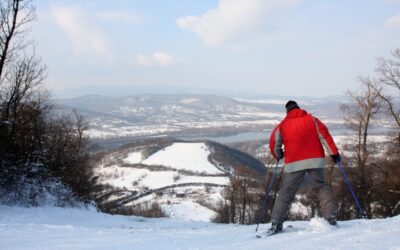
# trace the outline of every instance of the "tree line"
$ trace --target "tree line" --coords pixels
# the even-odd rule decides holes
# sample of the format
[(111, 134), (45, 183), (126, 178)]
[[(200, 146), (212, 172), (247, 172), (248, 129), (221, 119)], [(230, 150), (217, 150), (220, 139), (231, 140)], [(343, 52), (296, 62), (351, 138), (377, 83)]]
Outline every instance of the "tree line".
[[(364, 206), (369, 217), (378, 217), (393, 216), (400, 213), (400, 91), (400, 48), (391, 52), (391, 58), (378, 57), (374, 76), (370, 77), (360, 76), (361, 89), (357, 92), (348, 91), (347, 94), (350, 97), (351, 103), (342, 105), (342, 110), (344, 114), (347, 126), (353, 131), (355, 140), (345, 148), (353, 153), (346, 154), (344, 160), (347, 166), (346, 171), (350, 172), (352, 181), (361, 202)], [(376, 148), (377, 143), (370, 140), (370, 133), (374, 122), (383, 127), (386, 124), (378, 124), (383, 118), (388, 118), (391, 122), (387, 126), (391, 127), (390, 131), (387, 135), (389, 139), (383, 143), (381, 150)], [(347, 210), (343, 204), (348, 204), (351, 199), (342, 192), (342, 194), (336, 194), (337, 199), (342, 206), (339, 210), (339, 215), (344, 218), (350, 218), (353, 214)], [(331, 179), (337, 187), (339, 189), (344, 186), (339, 184), (337, 180), (332, 179), (337, 174), (335, 170), (331, 174)]]
[(76, 113), (63, 114), (53, 102), (49, 93), (43, 85), (46, 75), (46, 67), (36, 53), (35, 44), (30, 37), (31, 25), (36, 19), (34, 4), (29, 0), (1, 0), (0, 5), (0, 199), (3, 203), (12, 204), (21, 202), (27, 205), (37, 205), (46, 198), (49, 192), (57, 199), (71, 200), (73, 196), (83, 200), (90, 200), (90, 171), (89, 156), (85, 150), (87, 143), (83, 133), (87, 126), (82, 116)]

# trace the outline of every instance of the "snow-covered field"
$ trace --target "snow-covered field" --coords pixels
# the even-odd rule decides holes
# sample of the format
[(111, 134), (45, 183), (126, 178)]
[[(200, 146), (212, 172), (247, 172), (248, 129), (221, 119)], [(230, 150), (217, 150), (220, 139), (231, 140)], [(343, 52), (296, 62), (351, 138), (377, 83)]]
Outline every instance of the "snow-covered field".
[[(211, 149), (204, 143), (186, 142), (188, 143), (176, 142), (170, 145), (160, 149), (148, 156), (138, 149), (129, 149), (122, 153), (118, 152), (109, 156), (105, 163), (99, 164), (95, 171), (98, 183), (112, 187), (116, 192), (109, 196), (105, 202), (114, 202), (120, 199), (127, 199), (131, 200), (123, 205), (128, 206), (158, 203), (166, 215), (173, 218), (189, 219), (199, 221), (211, 221), (215, 216), (216, 212), (199, 204), (197, 201), (204, 201), (212, 205), (219, 203), (222, 199), (221, 194), (223, 187), (229, 184), (229, 177), (222, 171), (213, 164), (217, 164), (220, 168), (221, 163), (211, 163), (209, 159), (211, 155)], [(143, 196), (134, 198), (143, 194)]]
[(217, 214), (216, 212), (201, 205), (195, 202), (187, 200), (189, 201), (183, 201), (173, 204), (165, 204), (161, 205), (164, 211), (169, 218), (177, 219), (185, 221), (195, 221), (210, 222), (210, 219), (214, 218)]
[[(97, 213), (95, 209), (59, 208), (50, 207), (40, 208), (28, 208), (0, 206), (0, 249), (6, 250), (27, 249), (75, 249), (144, 249), (148, 250), (155, 249), (267, 249), (364, 249), (400, 249), (400, 216), (386, 219), (372, 220), (359, 220), (339, 222), (340, 228), (331, 227), (320, 219), (314, 218), (310, 222), (304, 221), (289, 222), (294, 227), (283, 233), (267, 238), (255, 239), (255, 225), (248, 226), (217, 224), (169, 219), (151, 219), (132, 216), (120, 216)], [(265, 230), (269, 225), (262, 224), (259, 229)]]
[(203, 176), (191, 176), (179, 174), (175, 171), (151, 171), (147, 169), (129, 168), (116, 165), (103, 168), (102, 167), (98, 168), (96, 173), (99, 178), (99, 183), (111, 185), (116, 188), (125, 188), (131, 190), (136, 190), (139, 188), (157, 189), (166, 186), (188, 183), (211, 183), (219, 185), (227, 185), (229, 182), (229, 178), (216, 176), (215, 177)]
[(210, 154), (208, 147), (203, 143), (175, 143), (170, 146), (163, 149), (152, 155), (141, 163), (148, 165), (162, 165), (167, 167), (171, 167), (175, 169), (182, 170), (193, 171), (201, 173), (214, 174), (225, 174), (221, 170), (217, 169), (214, 165), (209, 162), (208, 157)]
[[(228, 177), (214, 176), (198, 176), (194, 173), (199, 173), (211, 175), (225, 174), (208, 160), (210, 152), (207, 146), (203, 143), (173, 143), (172, 145), (156, 152), (145, 159), (140, 152), (131, 152), (121, 161), (126, 164), (140, 164), (148, 166), (147, 168), (124, 167), (117, 164), (105, 167), (101, 165), (95, 171), (100, 183), (110, 185), (119, 188), (126, 188), (134, 191), (140, 187), (151, 189), (155, 189), (176, 184), (193, 183), (211, 183), (219, 185), (226, 185), (230, 182)], [(156, 171), (151, 168), (159, 165), (171, 168), (171, 171)], [(184, 170), (193, 173), (193, 175), (178, 174), (175, 170)]]

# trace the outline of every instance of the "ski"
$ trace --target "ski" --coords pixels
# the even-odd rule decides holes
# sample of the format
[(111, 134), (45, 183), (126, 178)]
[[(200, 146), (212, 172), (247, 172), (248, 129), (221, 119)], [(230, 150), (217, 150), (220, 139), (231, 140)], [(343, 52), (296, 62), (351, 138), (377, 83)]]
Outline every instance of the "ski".
[(273, 236), (273, 235), (285, 232), (286, 231), (291, 228), (293, 228), (293, 226), (291, 225), (287, 225), (289, 226), (285, 226), (281, 231), (273, 233), (269, 233), (264, 231), (265, 232), (261, 232), (256, 234), (256, 238), (260, 238)]

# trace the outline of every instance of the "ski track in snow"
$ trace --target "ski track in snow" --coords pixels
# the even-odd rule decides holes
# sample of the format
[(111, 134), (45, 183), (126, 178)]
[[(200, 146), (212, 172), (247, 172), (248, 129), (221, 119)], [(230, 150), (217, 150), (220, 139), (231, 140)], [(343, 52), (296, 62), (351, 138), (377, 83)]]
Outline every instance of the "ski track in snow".
[[(329, 226), (323, 221), (317, 218), (310, 221), (298, 221), (287, 223), (294, 226), (286, 232), (267, 238), (255, 239), (255, 225), (246, 226), (217, 224), (176, 220), (172, 219), (151, 219), (132, 216), (126, 216), (110, 215), (99, 213), (94, 209), (60, 208), (49, 207), (39, 208), (27, 208), (0, 206), (0, 249), (150, 249), (283, 249), (400, 249), (400, 216), (386, 219), (368, 220), (359, 220), (339, 222), (339, 228)], [(259, 230), (264, 230), (270, 225), (262, 223)]]

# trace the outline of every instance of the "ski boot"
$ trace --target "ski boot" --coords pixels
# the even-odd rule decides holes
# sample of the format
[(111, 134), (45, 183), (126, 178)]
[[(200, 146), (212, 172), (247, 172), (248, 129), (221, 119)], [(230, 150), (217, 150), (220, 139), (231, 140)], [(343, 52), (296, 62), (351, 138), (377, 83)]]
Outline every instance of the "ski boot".
[(335, 216), (331, 216), (327, 218), (325, 218), (330, 225), (338, 227), (336, 226), (338, 226)]
[(266, 233), (267, 235), (268, 236), (276, 234), (282, 232), (283, 228), (283, 224), (281, 223), (276, 222), (272, 222), (271, 226), (272, 227), (268, 229)]

